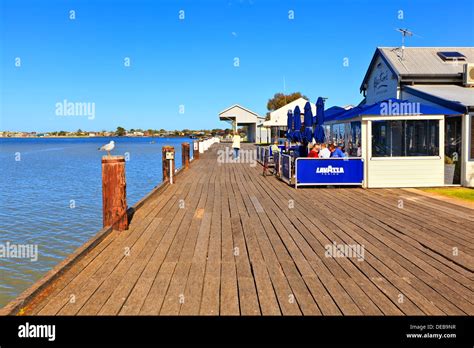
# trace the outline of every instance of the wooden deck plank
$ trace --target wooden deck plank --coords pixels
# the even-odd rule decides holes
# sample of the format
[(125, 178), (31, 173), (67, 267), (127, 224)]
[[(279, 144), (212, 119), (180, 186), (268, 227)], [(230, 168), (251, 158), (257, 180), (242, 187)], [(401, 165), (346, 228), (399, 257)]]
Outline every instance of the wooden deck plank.
[[(229, 145), (215, 145), (178, 176), (176, 182), (150, 197), (134, 214), (129, 230), (122, 232), (114, 231), (47, 286), (24, 307), (25, 314), (66, 315), (313, 315), (424, 315), (474, 315), (474, 301), (472, 225), (474, 218), (473, 210), (400, 189), (321, 188), (296, 190), (273, 177), (262, 177), (260, 168), (247, 163), (217, 163), (217, 150)], [(364, 245), (363, 259), (327, 256), (327, 246), (334, 242), (349, 245)], [(243, 144), (243, 148), (252, 150), (252, 145)], [(453, 254), (453, 246), (459, 249), (457, 255)], [(396, 205), (403, 200), (403, 210)]]

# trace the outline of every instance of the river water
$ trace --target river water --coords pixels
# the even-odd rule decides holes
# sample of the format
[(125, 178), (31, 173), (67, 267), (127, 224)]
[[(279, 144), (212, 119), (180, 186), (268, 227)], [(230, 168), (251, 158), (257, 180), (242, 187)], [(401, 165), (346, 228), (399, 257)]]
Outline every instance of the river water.
[[(17, 296), (68, 255), (102, 229), (101, 156), (105, 154), (96, 149), (113, 139), (117, 145), (111, 154), (126, 156), (127, 203), (130, 207), (162, 181), (161, 164), (161, 146), (170, 145), (175, 147), (176, 168), (181, 167), (181, 142), (190, 142), (189, 138), (26, 138), (22, 139), (0, 138), (0, 308)], [(28, 249), (24, 249), (28, 258), (19, 258), (11, 252), (21, 246)], [(37, 260), (34, 255), (37, 247)]]

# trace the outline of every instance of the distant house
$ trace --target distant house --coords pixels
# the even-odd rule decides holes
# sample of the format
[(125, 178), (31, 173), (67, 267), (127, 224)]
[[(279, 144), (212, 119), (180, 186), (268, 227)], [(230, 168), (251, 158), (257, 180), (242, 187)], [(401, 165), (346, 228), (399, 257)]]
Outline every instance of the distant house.
[(89, 137), (94, 137), (97, 135), (94, 133), (89, 133), (89, 135), (88, 133)]
[(264, 142), (269, 142), (270, 138), (270, 132), (266, 129), (262, 127), (257, 130), (257, 127), (261, 126), (264, 122), (265, 118), (254, 112), (248, 109), (237, 104), (235, 104), (224, 110), (219, 113), (219, 119), (222, 121), (226, 121), (231, 123), (233, 132), (237, 130), (237, 127), (242, 126), (246, 128), (247, 141), (259, 143)]

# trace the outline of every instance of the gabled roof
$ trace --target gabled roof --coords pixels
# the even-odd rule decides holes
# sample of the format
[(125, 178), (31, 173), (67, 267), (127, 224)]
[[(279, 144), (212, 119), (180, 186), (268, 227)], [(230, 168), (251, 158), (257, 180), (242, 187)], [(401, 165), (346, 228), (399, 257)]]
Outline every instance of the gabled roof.
[(232, 109), (235, 108), (239, 108), (249, 113), (254, 115), (259, 118), (261, 118), (263, 117), (254, 112), (238, 104), (235, 104), (231, 106), (220, 112), (219, 115), (220, 116), (226, 113)]
[[(461, 78), (464, 63), (474, 63), (474, 47), (405, 47), (402, 60), (401, 47), (378, 47), (375, 52), (362, 82), (360, 89), (362, 91), (368, 79), (373, 67), (379, 56), (384, 61), (392, 72), (400, 79), (408, 77), (418, 77), (457, 78)], [(458, 52), (465, 56), (465, 60), (460, 60), (457, 62), (443, 60), (437, 52), (450, 51)]]

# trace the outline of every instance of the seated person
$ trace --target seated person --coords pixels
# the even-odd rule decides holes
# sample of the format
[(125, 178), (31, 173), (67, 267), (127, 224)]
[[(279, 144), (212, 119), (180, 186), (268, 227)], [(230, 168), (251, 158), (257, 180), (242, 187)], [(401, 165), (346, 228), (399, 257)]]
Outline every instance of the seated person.
[(271, 146), (272, 154), (276, 154), (276, 153), (280, 152), (280, 150), (278, 146), (278, 140), (275, 140), (273, 145)]
[(313, 158), (317, 158), (319, 157), (320, 145), (318, 144), (314, 144), (311, 149), (308, 155), (308, 157)]
[(343, 155), (343, 157), (347, 157), (346, 158), (350, 157), (350, 150), (346, 148), (343, 144), (339, 144), (341, 145), (338, 145), (338, 147), (341, 151)]
[(322, 143), (324, 144), (321, 144), (321, 149), (318, 154), (319, 158), (323, 158), (327, 159), (331, 157), (331, 153), (329, 149), (328, 149), (326, 144)]
[(341, 148), (342, 148), (342, 145), (338, 145), (338, 147), (335, 147), (332, 143), (330, 146), (331, 157), (336, 158), (341, 158), (345, 157), (345, 155)]
[(362, 155), (361, 146), (359, 142), (357, 145), (357, 151), (356, 153), (357, 157), (361, 157)]

